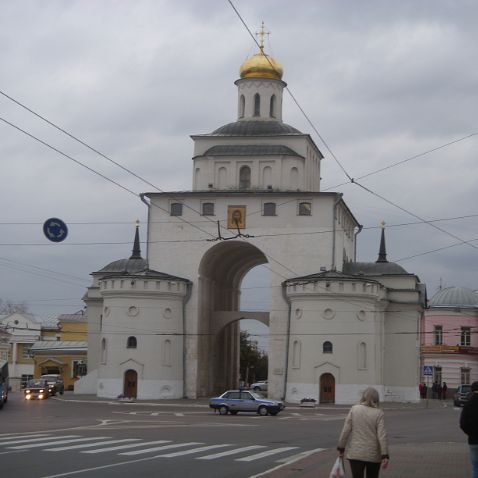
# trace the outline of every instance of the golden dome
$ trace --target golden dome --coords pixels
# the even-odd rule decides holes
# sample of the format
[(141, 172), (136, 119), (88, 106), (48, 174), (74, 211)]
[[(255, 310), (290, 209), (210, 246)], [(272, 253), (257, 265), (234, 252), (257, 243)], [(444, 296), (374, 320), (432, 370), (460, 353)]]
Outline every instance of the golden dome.
[(239, 71), (241, 78), (267, 78), (281, 80), (283, 73), (282, 65), (278, 61), (264, 53), (261, 48), (261, 51), (245, 61), (241, 66)]

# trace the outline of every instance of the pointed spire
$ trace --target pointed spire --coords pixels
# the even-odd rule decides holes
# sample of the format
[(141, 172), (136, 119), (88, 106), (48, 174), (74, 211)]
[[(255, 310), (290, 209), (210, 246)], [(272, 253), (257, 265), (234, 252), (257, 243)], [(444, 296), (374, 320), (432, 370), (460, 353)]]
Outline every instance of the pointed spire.
[(139, 220), (137, 220), (136, 223), (136, 228), (135, 235), (134, 244), (132, 252), (130, 259), (141, 259), (140, 241), (139, 238)]
[(385, 240), (385, 223), (386, 222), (382, 221), (381, 226), (382, 229), (381, 236), (380, 246), (378, 258), (376, 262), (377, 263), (386, 263), (388, 262), (387, 258)]

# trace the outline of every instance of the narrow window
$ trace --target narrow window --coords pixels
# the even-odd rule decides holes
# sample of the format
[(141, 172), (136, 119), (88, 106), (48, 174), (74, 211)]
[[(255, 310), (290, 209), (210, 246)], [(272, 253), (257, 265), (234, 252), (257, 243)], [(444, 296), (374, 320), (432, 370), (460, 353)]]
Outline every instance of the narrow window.
[(171, 211), (170, 215), (173, 216), (182, 216), (183, 212), (183, 207), (182, 203), (172, 203), (171, 206)]
[(127, 340), (127, 348), (137, 348), (137, 341), (136, 337), (133, 336), (129, 336)]
[(246, 189), (250, 188), (251, 172), (250, 168), (248, 166), (244, 166), (240, 168), (239, 179), (239, 189)]
[(471, 344), (471, 328), (469, 327), (461, 327), (461, 332), (460, 345), (469, 347)]
[(239, 117), (242, 118), (244, 117), (245, 111), (245, 99), (244, 95), (241, 95), (240, 99), (239, 110)]
[(213, 216), (214, 214), (214, 203), (203, 203), (202, 206), (202, 215), (207, 216)]
[(299, 185), (299, 175), (298, 170), (296, 167), (292, 167), (290, 171), (290, 186), (292, 190), (297, 190)]
[(274, 95), (272, 95), (270, 99), (270, 116), (271, 118), (275, 118), (276, 114), (275, 115), (276, 105), (276, 96)]
[(435, 366), (434, 369), (434, 383), (435, 381), (438, 382), (440, 385), (442, 382), (442, 367), (440, 366)]
[(227, 184), (227, 171), (225, 167), (220, 167), (218, 171), (218, 187), (221, 188), (225, 188)]
[(260, 96), (257, 92), (254, 96), (254, 116), (258, 117), (259, 115), (260, 117)]
[(309, 202), (303, 202), (299, 203), (299, 215), (302, 216), (310, 216), (311, 214), (311, 203)]
[(435, 326), (434, 327), (434, 345), (442, 345), (443, 343), (443, 328), (441, 325), (437, 325)]
[(104, 337), (101, 342), (101, 362), (102, 364), (106, 364), (107, 353), (106, 340)]
[(171, 366), (171, 341), (169, 340), (165, 340), (163, 346), (163, 365), (166, 366)]
[(301, 360), (301, 343), (297, 340), (293, 342), (292, 359), (292, 364), (293, 368), (300, 368)]
[(367, 367), (367, 352), (366, 343), (362, 341), (359, 345), (358, 352), (358, 369), (365, 370)]
[(323, 351), (324, 355), (326, 353), (330, 354), (333, 353), (333, 346), (331, 342), (329, 341), (325, 341), (323, 344)]
[(276, 214), (276, 204), (271, 202), (267, 202), (269, 203), (264, 203), (263, 208), (263, 215), (266, 216), (275, 216)]

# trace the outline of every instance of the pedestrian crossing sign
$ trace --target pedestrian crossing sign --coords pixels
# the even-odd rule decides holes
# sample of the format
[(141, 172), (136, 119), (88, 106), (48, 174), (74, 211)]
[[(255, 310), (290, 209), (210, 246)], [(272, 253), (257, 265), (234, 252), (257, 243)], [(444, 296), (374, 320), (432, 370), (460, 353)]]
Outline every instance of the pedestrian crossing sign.
[(431, 365), (424, 365), (423, 368), (423, 375), (426, 376), (432, 376), (433, 374), (433, 366)]

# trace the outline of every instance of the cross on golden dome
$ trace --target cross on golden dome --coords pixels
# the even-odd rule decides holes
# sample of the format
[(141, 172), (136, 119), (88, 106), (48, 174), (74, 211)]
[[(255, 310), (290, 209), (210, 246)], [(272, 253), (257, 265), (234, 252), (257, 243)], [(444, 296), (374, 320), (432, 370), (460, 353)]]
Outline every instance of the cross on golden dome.
[(264, 21), (262, 21), (261, 30), (255, 33), (256, 35), (259, 39), (259, 46), (261, 51), (263, 51), (264, 47), (264, 38), (265, 36), (270, 34), (270, 32), (265, 29)]

